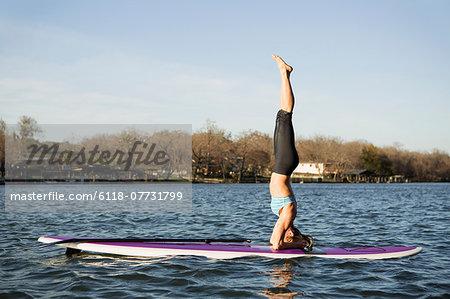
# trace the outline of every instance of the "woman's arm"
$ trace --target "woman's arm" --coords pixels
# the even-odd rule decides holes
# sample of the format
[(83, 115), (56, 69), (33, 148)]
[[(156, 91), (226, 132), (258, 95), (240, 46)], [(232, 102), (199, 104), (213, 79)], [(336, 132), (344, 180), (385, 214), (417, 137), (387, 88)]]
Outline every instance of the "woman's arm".
[(272, 246), (272, 249), (277, 250), (281, 249), (296, 248), (291, 246), (297, 246), (298, 249), (298, 244), (294, 243), (286, 243), (283, 241), (286, 230), (291, 226), (296, 216), (297, 209), (295, 203), (290, 203), (284, 207), (282, 212), (274, 227), (270, 242)]

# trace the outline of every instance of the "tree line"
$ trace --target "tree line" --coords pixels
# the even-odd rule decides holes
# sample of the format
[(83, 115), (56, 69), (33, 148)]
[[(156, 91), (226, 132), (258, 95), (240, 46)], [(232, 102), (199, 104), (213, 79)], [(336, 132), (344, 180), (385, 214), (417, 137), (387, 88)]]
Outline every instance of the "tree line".
[(98, 133), (91, 136), (77, 136), (69, 128), (59, 127), (72, 135), (67, 135), (63, 141), (59, 142), (48, 140), (42, 140), (45, 135), (39, 136), (44, 132), (33, 118), (22, 116), (16, 127), (7, 128), (5, 123), (0, 118), (0, 170), (3, 177), (7, 171), (8, 179), (54, 180), (59, 179), (73, 180), (77, 179), (102, 180), (182, 180), (191, 179), (191, 133), (179, 130), (156, 129), (150, 130), (130, 128), (123, 128), (120, 132), (108, 133)]
[[(379, 176), (401, 175), (414, 182), (450, 182), (450, 157), (446, 152), (435, 150), (430, 153), (404, 150), (399, 146), (377, 147), (366, 141), (356, 141), (346, 142), (337, 137), (316, 136), (312, 138), (296, 138), (296, 146), (301, 162), (310, 162), (314, 163), (323, 162), (328, 164), (331, 169), (328, 169), (335, 177), (350, 170), (365, 169)], [(274, 163), (273, 138), (268, 134), (257, 131), (245, 131), (235, 136), (216, 126), (214, 122), (208, 121), (205, 126), (193, 134), (192, 139), (193, 181), (199, 178), (220, 178), (240, 182), (243, 177), (269, 177)]]
[[(338, 137), (316, 136), (312, 138), (296, 138), (296, 147), (301, 161), (314, 163), (321, 162), (328, 163), (332, 169), (328, 169), (335, 177), (350, 170), (361, 169), (366, 169), (379, 176), (402, 175), (414, 182), (450, 182), (450, 157), (448, 153), (437, 150), (430, 152), (416, 152), (403, 149), (398, 145), (386, 147), (378, 147), (366, 141), (355, 141), (347, 142)], [(271, 135), (257, 131), (245, 131), (235, 136), (221, 128), (211, 121), (207, 121), (205, 126), (192, 134), (192, 176), (194, 182), (207, 178), (217, 178), (232, 182), (241, 182), (250, 178), (256, 180), (269, 177), (274, 163), (273, 140)], [(19, 121), (19, 135), (28, 137), (39, 132), (39, 127), (34, 119), (23, 115)], [(0, 170), (3, 177), (5, 166), (5, 123), (0, 118)]]

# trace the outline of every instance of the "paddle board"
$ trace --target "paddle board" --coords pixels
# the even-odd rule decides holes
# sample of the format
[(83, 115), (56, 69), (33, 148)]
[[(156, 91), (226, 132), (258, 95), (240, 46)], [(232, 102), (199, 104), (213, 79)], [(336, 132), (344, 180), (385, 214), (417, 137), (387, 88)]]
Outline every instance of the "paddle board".
[(310, 257), (316, 257), (340, 259), (383, 259), (404, 257), (419, 253), (423, 249), (420, 247), (361, 247), (339, 248), (315, 247), (311, 253), (306, 253), (299, 249), (289, 249), (274, 251), (267, 245), (243, 244), (216, 242), (148, 242), (127, 241), (127, 239), (99, 239), (102, 241), (96, 241), (92, 239), (85, 241), (81, 238), (54, 236), (43, 236), (38, 239), (39, 242), (46, 243), (50, 245), (56, 242), (56, 245), (75, 250), (128, 256), (145, 257), (172, 256), (201, 256), (218, 259), (227, 259), (254, 256), (283, 259), (289, 258)]

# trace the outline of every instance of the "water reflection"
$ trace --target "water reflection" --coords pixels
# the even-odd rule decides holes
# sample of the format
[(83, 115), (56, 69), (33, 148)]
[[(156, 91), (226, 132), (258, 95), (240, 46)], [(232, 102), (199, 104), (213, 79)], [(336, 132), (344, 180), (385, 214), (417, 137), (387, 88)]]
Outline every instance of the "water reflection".
[(70, 254), (59, 255), (55, 257), (50, 257), (39, 259), (40, 264), (50, 266), (56, 267), (77, 264), (83, 265), (85, 267), (92, 266), (105, 268), (121, 266), (126, 268), (139, 267), (164, 263), (171, 260), (173, 257), (169, 256), (155, 257), (151, 258), (145, 257), (125, 257), (120, 255), (108, 254), (98, 254), (82, 251), (82, 252)]
[(288, 287), (292, 278), (300, 274), (294, 273), (293, 269), (296, 265), (293, 261), (288, 261), (281, 265), (273, 265), (275, 266), (271, 271), (266, 272), (270, 277), (270, 281), (273, 286), (259, 293), (270, 298), (292, 298), (297, 295), (305, 295), (305, 291), (300, 293), (296, 291), (291, 291)]

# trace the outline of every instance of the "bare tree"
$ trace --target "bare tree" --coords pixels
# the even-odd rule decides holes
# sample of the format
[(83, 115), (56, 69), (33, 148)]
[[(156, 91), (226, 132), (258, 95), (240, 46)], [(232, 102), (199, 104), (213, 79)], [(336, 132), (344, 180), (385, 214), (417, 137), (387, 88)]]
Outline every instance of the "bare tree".
[(238, 175), (237, 182), (240, 183), (243, 174), (249, 170), (252, 172), (255, 177), (264, 173), (272, 163), (272, 140), (268, 134), (264, 134), (257, 131), (246, 131), (241, 133), (235, 143), (235, 161), (234, 163), (238, 170)]
[(232, 147), (231, 146), (231, 134), (222, 129), (218, 128), (214, 122), (208, 120), (205, 126), (192, 136), (192, 148), (193, 172), (194, 182), (199, 174), (206, 176), (215, 175), (219, 175), (225, 178), (227, 168), (230, 167), (230, 155)]
[(42, 132), (37, 123), (37, 121), (30, 117), (26, 116), (21, 116), (18, 123), (19, 127), (19, 135), (21, 139), (31, 139), (37, 134)]
[(5, 173), (5, 160), (6, 150), (5, 146), (6, 138), (6, 124), (0, 117), (0, 177), (4, 177)]

